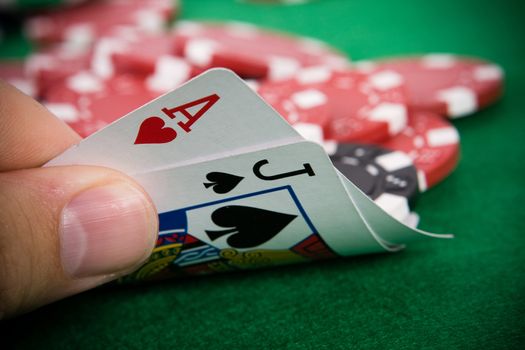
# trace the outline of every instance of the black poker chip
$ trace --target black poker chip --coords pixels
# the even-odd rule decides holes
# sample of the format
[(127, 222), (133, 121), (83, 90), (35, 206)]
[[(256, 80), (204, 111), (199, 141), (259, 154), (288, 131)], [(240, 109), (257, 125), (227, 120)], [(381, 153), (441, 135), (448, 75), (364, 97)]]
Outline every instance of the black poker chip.
[(410, 157), (399, 151), (392, 151), (371, 145), (340, 143), (330, 157), (335, 167), (361, 190), (386, 211), (392, 214), (408, 211), (413, 204), (419, 192), (417, 170), (414, 166)]

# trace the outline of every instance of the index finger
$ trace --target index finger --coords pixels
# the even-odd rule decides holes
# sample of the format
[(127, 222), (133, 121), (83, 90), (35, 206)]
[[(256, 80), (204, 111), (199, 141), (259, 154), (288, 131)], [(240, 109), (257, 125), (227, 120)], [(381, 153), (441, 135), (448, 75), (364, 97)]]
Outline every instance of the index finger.
[(80, 136), (36, 101), (0, 79), (0, 171), (6, 171), (40, 166), (61, 153), (68, 148), (81, 140)]

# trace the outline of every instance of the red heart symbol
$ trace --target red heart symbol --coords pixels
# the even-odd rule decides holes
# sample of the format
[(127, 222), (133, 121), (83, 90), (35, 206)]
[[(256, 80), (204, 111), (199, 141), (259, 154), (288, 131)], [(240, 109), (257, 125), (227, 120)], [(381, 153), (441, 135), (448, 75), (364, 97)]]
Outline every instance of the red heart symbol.
[(154, 116), (146, 119), (141, 124), (134, 144), (152, 144), (167, 143), (172, 141), (176, 138), (177, 134), (175, 130), (168, 127), (164, 127), (165, 123), (161, 118)]

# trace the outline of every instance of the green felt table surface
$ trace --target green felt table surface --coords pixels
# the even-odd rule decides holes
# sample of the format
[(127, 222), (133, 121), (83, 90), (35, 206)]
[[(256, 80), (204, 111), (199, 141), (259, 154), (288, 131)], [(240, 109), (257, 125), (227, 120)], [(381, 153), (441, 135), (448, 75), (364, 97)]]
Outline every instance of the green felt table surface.
[[(525, 1), (458, 0), (424, 1), (353, 1), (319, 0), (304, 5), (288, 6), (257, 5), (231, 1), (196, 0), (183, 2), (182, 19), (242, 20), (322, 39), (358, 59), (418, 52), (449, 52), (483, 57), (501, 64), (506, 72), (506, 93), (501, 102), (475, 115), (454, 121), (461, 135), (462, 156), (458, 169), (442, 183), (422, 195), (415, 208), (421, 217), (421, 227), (436, 232), (451, 232), (457, 234), (454, 240), (429, 240), (412, 244), (402, 253), (367, 256), (248, 272), (171, 281), (141, 286), (93, 290), (67, 299), (2, 324), (1, 343), (10, 342), (17, 348), (88, 349), (126, 348), (157, 349), (347, 349), (351, 348), (378, 349), (500, 349), (525, 347), (525, 219), (522, 202), (525, 198), (525, 18)], [(2, 55), (23, 53), (29, 47), (22, 39), (13, 39), (4, 44)]]

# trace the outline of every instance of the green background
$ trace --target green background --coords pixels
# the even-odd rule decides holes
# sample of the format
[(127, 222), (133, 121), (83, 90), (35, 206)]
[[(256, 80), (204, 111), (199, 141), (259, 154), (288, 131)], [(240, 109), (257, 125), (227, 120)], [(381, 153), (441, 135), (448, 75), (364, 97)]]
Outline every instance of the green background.
[[(516, 348), (525, 343), (525, 237), (525, 227), (522, 202), (525, 198), (525, 94), (524, 1), (457, 0), (425, 1), (315, 1), (306, 5), (288, 6), (255, 5), (230, 1), (195, 0), (184, 2), (181, 17), (187, 19), (222, 19), (247, 21), (322, 39), (358, 59), (417, 52), (449, 52), (478, 56), (497, 62), (506, 70), (506, 95), (500, 103), (471, 117), (454, 121), (461, 135), (462, 157), (459, 167), (446, 181), (422, 195), (415, 210), (421, 215), (421, 227), (436, 232), (454, 232), (455, 240), (431, 240), (413, 244), (404, 252), (285, 267), (251, 272), (171, 281), (143, 286), (94, 290), (56, 303), (3, 324), (2, 342), (10, 341), (18, 348), (108, 348), (236, 349), (241, 348), (328, 349), (368, 348), (411, 349), (437, 348), (490, 349)], [(20, 39), (6, 42), (1, 54), (23, 52), (27, 46)]]

